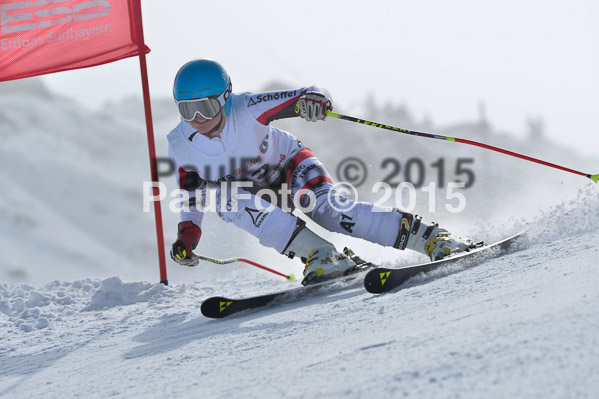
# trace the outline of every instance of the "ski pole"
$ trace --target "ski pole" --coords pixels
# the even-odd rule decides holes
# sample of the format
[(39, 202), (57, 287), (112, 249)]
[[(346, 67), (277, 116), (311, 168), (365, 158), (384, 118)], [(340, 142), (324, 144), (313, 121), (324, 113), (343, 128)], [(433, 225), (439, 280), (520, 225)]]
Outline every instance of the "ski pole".
[(199, 255), (196, 255), (198, 259), (204, 261), (221, 265), (233, 263), (238, 262), (243, 262), (262, 269), (278, 275), (284, 277), (290, 281), (294, 281), (295, 277), (293, 274), (287, 275), (284, 274), (252, 261), (244, 258), (234, 258), (222, 260), (215, 259)]
[(365, 120), (345, 115), (334, 113), (330, 111), (327, 111), (327, 116), (334, 117), (340, 119), (365, 125), (393, 131), (410, 135), (442, 140), (462, 143), (480, 147), (529, 161), (537, 163), (571, 173), (587, 177), (597, 183), (599, 179), (599, 174), (592, 175), (538, 159), (521, 154), (475, 141), (435, 134), (419, 132)]

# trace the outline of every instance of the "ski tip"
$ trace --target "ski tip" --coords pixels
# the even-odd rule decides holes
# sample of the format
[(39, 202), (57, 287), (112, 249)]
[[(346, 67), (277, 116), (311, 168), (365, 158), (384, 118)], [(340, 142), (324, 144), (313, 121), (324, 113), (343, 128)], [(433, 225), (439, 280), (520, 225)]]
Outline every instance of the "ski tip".
[(591, 180), (592, 180), (596, 183), (598, 183), (599, 179), (599, 174), (594, 174), (596, 175), (592, 175), (590, 176)]
[(381, 268), (374, 268), (367, 272), (365, 276), (363, 281), (365, 289), (370, 293), (375, 294), (380, 294), (387, 291), (384, 286), (385, 283), (390, 274), (387, 271), (387, 269)]
[(294, 274), (290, 274), (287, 278), (288, 281), (295, 281), (296, 279), (295, 275)]

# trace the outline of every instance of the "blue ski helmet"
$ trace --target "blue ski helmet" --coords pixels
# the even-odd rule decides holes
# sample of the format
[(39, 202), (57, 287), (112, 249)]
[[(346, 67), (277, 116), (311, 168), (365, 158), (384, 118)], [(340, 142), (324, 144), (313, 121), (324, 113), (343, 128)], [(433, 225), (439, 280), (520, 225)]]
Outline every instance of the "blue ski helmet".
[(193, 120), (198, 112), (203, 117), (207, 119), (211, 119), (217, 116), (224, 107), (226, 117), (230, 114), (231, 102), (232, 84), (229, 76), (225, 69), (218, 63), (214, 61), (205, 59), (191, 61), (182, 66), (176, 75), (173, 88), (173, 93), (175, 101), (183, 118), (188, 121)]

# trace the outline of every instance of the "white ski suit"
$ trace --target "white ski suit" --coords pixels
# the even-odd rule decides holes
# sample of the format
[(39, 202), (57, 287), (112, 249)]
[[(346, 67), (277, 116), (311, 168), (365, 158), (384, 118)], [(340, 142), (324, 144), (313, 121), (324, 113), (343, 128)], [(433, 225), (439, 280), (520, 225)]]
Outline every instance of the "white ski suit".
[[(379, 208), (369, 203), (351, 201), (342, 196), (335, 190), (333, 180), (319, 159), (293, 135), (270, 125), (270, 121), (296, 116), (295, 106), (300, 96), (308, 91), (316, 91), (331, 97), (324, 88), (313, 86), (308, 88), (255, 94), (247, 93), (232, 95), (232, 106), (220, 138), (210, 139), (200, 134), (184, 119), (168, 134), (169, 156), (174, 164), (180, 188), (190, 193), (189, 211), (181, 212), (181, 221), (190, 221), (201, 227), (203, 211), (208, 196), (205, 191), (212, 186), (216, 187), (216, 210), (221, 218), (245, 230), (258, 238), (261, 244), (282, 252), (288, 243), (296, 225), (297, 217), (279, 207), (274, 207), (264, 198), (256, 197), (255, 193), (260, 187), (276, 190), (285, 185), (289, 188), (289, 203), (312, 208), (306, 214), (315, 222), (328, 230), (361, 238), (386, 246), (397, 246), (403, 213), (387, 208)], [(241, 181), (252, 182), (254, 187), (232, 192), (233, 183)], [(313, 195), (301, 194), (311, 190)]]

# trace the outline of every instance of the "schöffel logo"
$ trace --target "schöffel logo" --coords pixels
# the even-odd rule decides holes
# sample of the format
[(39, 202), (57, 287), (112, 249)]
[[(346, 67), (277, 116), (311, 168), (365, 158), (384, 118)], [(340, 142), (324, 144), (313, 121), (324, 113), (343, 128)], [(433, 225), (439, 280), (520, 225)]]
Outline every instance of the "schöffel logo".
[(282, 99), (292, 98), (296, 96), (296, 90), (292, 91), (285, 91), (270, 93), (261, 94), (255, 95), (250, 97), (248, 103), (248, 107), (255, 105), (262, 102), (277, 100)]
[[(106, 16), (110, 14), (111, 6), (108, 0), (91, 0), (78, 2), (70, 6), (60, 3), (72, 2), (72, 0), (30, 0), (0, 5), (0, 29), (3, 34), (43, 29), (57, 25), (62, 25), (74, 21), (79, 21), (93, 19)], [(36, 21), (36, 19), (42, 19), (48, 17), (55, 17), (52, 19), (40, 20)], [(54, 7), (48, 8), (49, 4)]]

